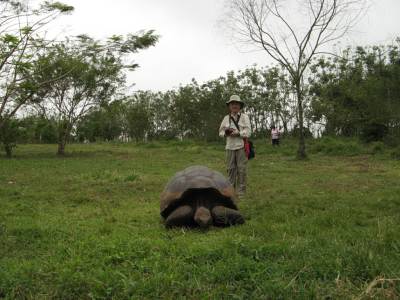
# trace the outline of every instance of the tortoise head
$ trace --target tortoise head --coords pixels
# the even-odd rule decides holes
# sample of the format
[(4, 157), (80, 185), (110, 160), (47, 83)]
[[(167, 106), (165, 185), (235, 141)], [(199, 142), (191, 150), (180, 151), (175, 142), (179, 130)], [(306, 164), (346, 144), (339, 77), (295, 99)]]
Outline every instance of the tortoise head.
[(210, 212), (209, 209), (205, 208), (204, 206), (200, 206), (196, 211), (194, 217), (195, 222), (202, 228), (208, 228), (211, 224), (212, 226), (212, 217)]

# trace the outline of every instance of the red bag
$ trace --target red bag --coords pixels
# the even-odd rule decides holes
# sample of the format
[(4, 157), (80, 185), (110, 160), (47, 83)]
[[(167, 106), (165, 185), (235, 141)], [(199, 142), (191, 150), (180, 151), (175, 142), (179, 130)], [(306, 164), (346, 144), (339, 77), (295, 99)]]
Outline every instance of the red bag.
[[(243, 137), (245, 154), (248, 160), (252, 159), (255, 157), (255, 153), (254, 146), (252, 142), (247, 139), (249, 138), (244, 138)], [(239, 117), (238, 121), (235, 121), (230, 115), (230, 121), (233, 121), (238, 131), (240, 131), (239, 125), (238, 122), (240, 118), (240, 114)]]
[(244, 148), (246, 155), (246, 156), (249, 160), (250, 156), (250, 144), (247, 138), (243, 138), (244, 144)]
[(244, 138), (244, 147), (246, 155), (249, 161), (250, 160), (254, 158), (255, 158), (255, 148), (253, 142), (248, 139), (249, 138)]

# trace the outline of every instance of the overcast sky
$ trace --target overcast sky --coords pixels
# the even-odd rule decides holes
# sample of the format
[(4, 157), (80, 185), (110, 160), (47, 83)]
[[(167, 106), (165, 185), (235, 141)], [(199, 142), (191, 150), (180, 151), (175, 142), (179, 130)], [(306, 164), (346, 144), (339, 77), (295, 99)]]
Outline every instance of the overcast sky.
[[(230, 38), (230, 33), (223, 29), (221, 25), (226, 10), (224, 6), (226, 0), (98, 0), (94, 1), (72, 0), (66, 0), (62, 2), (75, 6), (74, 14), (63, 18), (57, 22), (57, 27), (62, 28), (67, 34), (79, 34), (84, 33), (97, 38), (103, 38), (115, 34), (124, 34), (138, 31), (142, 29), (154, 29), (161, 37), (155, 47), (145, 50), (135, 56), (135, 60), (141, 67), (129, 75), (129, 83), (135, 83), (135, 89), (165, 90), (174, 88), (187, 83), (193, 78), (201, 82), (216, 78), (231, 70), (239, 70), (254, 64), (266, 65), (272, 62), (264, 52), (243, 52)], [(391, 43), (396, 37), (400, 36), (400, 0), (375, 0), (364, 19), (358, 24), (353, 33), (340, 43), (344, 46), (349, 45), (384, 44)]]

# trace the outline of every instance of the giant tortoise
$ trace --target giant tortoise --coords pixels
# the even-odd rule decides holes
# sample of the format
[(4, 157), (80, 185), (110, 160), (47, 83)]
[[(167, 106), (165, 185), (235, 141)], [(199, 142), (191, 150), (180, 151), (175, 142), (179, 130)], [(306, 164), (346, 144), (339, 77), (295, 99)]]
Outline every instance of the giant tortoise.
[(244, 218), (238, 211), (236, 194), (234, 189), (230, 182), (220, 173), (203, 166), (191, 166), (177, 173), (167, 184), (161, 195), (160, 215), (164, 218), (166, 228), (181, 226), (190, 227), (199, 226), (203, 228), (207, 228), (211, 225), (220, 226), (226, 226), (240, 224), (244, 224)]

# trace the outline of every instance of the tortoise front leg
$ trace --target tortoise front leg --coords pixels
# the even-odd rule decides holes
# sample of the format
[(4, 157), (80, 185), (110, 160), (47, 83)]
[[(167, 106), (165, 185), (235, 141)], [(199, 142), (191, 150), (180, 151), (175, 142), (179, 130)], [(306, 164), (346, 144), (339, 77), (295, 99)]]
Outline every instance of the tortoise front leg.
[(244, 223), (244, 219), (240, 212), (236, 210), (222, 206), (215, 206), (212, 210), (212, 214), (215, 227), (216, 226), (226, 226), (242, 224)]
[(194, 213), (192, 207), (188, 205), (183, 205), (185, 206), (180, 206), (173, 211), (167, 218), (165, 222), (165, 226), (169, 228), (171, 227), (184, 226), (188, 226), (192, 224), (193, 222), (193, 217)]

